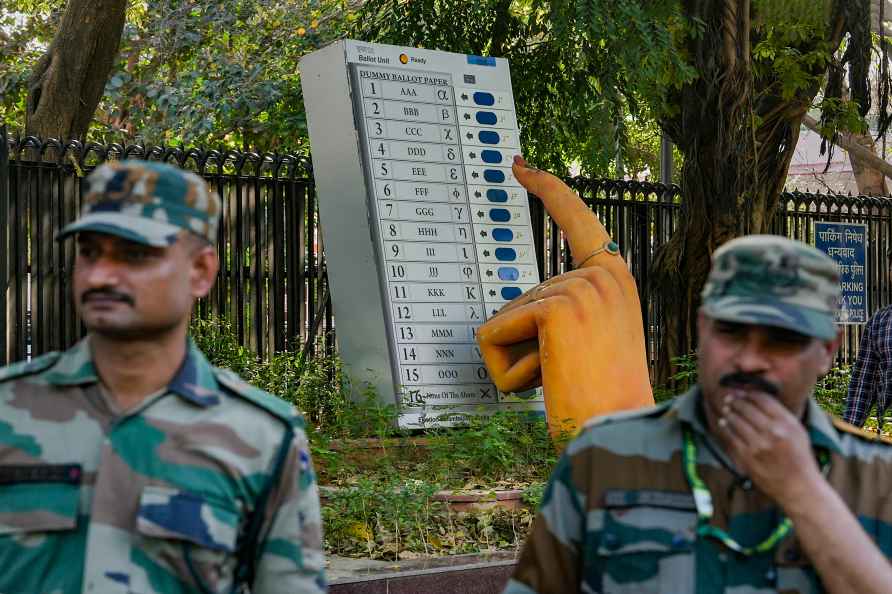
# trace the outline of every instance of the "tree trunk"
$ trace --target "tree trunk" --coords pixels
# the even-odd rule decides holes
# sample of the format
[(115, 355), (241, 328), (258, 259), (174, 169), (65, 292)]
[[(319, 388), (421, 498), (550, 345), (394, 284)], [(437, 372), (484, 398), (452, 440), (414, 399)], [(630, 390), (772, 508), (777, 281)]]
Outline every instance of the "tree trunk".
[[(673, 374), (672, 358), (690, 353), (696, 346), (696, 322), (702, 288), (710, 269), (712, 251), (730, 239), (746, 234), (770, 233), (773, 220), (779, 206), (779, 198), (798, 139), (800, 122), (818, 89), (808, 89), (785, 101), (769, 91), (776, 83), (776, 79), (760, 80), (754, 74), (751, 61), (752, 33), (750, 0), (727, 0), (720, 2), (681, 0), (685, 15), (704, 22), (704, 34), (688, 41), (688, 54), (693, 58), (700, 77), (679, 90), (671, 103), (680, 106), (679, 114), (661, 121), (662, 130), (671, 137), (685, 157), (681, 173), (681, 211), (675, 233), (656, 254), (652, 268), (655, 295), (662, 306), (662, 334), (657, 355), (656, 385), (665, 384)], [(837, 21), (831, 31), (831, 42), (838, 44), (842, 28)]]
[(26, 104), (26, 134), (39, 136), (43, 138), (84, 139), (116, 58), (125, 20), (126, 0), (69, 0), (60, 22), (58, 31), (49, 48), (36, 65), (29, 82), (29, 92)]
[[(885, 178), (882, 172), (875, 168), (871, 167), (870, 163), (862, 159), (855, 153), (850, 152), (849, 155), (858, 190), (859, 195), (876, 196), (884, 196), (888, 194)], [(871, 134), (862, 134), (852, 135), (853, 140), (859, 144), (872, 154), (876, 156), (876, 146)]]

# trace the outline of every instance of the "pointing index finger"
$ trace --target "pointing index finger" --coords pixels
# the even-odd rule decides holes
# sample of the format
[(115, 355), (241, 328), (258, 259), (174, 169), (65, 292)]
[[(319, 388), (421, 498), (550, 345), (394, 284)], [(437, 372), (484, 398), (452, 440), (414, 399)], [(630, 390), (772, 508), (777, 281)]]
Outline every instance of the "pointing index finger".
[(576, 262), (602, 246), (610, 239), (608, 233), (595, 214), (587, 207), (579, 196), (561, 180), (548, 172), (529, 167), (522, 157), (515, 155), (512, 170), (516, 179), (530, 192), (539, 198), (548, 212), (565, 234)]

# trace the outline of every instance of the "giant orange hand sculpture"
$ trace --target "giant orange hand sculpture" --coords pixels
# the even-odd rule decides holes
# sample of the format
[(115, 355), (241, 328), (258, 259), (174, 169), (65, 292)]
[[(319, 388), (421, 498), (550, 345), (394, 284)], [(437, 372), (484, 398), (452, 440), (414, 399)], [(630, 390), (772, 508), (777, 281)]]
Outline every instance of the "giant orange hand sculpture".
[(523, 186), (541, 199), (546, 209), (566, 235), (577, 269), (547, 280), (511, 302), (478, 330), (478, 340), (484, 360), (498, 390), (505, 392), (516, 392), (543, 385), (548, 427), (553, 436), (578, 430), (589, 417), (611, 412), (648, 406), (654, 403), (649, 380), (639, 296), (634, 279), (603, 226), (595, 215), (569, 187), (552, 174), (528, 167), (522, 158), (516, 156), (512, 172)]

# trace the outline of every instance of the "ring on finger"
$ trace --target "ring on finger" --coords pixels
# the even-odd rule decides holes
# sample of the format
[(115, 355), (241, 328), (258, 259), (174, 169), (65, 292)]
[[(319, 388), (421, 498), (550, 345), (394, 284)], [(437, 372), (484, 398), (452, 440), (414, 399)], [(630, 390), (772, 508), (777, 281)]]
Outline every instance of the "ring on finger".
[(535, 302), (544, 298), (539, 295), (550, 286), (543, 283), (538, 285), (531, 290), (530, 295), (530, 301)]

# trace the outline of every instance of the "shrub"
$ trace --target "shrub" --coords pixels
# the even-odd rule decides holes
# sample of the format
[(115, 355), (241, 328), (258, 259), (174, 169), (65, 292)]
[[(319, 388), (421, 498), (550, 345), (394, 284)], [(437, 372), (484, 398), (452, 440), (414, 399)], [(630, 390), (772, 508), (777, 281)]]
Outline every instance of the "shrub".
[(819, 405), (830, 414), (841, 417), (844, 412), (849, 382), (851, 375), (851, 369), (847, 366), (839, 366), (832, 369), (822, 378), (818, 382), (815, 389), (815, 398)]
[(239, 344), (231, 323), (223, 318), (213, 316), (206, 318), (193, 317), (190, 328), (190, 334), (197, 347), (201, 350), (212, 364), (218, 367), (227, 368), (235, 372), (248, 381), (252, 378), (258, 365), (257, 357), (247, 348)]
[(302, 360), (300, 354), (288, 351), (276, 353), (266, 361), (261, 360), (247, 348), (239, 344), (231, 323), (223, 317), (212, 316), (205, 318), (194, 318), (190, 328), (190, 333), (197, 347), (202, 350), (213, 365), (230, 369), (255, 386), (294, 404), (305, 416), (309, 424), (317, 428), (323, 426), (336, 427), (345, 423), (345, 412), (353, 406), (350, 400), (350, 386), (343, 371), (340, 358), (336, 356), (318, 355)]

